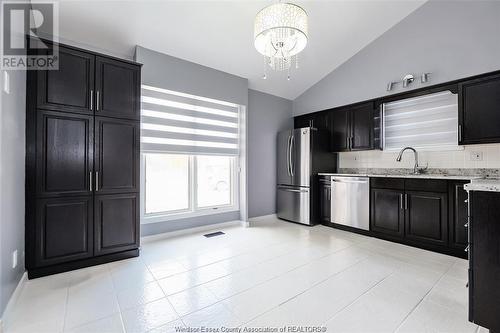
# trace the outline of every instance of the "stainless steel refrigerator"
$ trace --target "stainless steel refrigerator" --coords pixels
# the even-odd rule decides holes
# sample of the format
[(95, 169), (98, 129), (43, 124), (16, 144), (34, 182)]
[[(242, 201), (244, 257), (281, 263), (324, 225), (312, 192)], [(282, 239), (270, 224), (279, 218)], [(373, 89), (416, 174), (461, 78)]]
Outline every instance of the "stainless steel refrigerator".
[(337, 155), (329, 152), (329, 137), (326, 132), (307, 127), (284, 131), (278, 133), (277, 182), (277, 216), (282, 219), (308, 225), (317, 224), (317, 215), (319, 204), (317, 199), (318, 195), (317, 172), (336, 172)]

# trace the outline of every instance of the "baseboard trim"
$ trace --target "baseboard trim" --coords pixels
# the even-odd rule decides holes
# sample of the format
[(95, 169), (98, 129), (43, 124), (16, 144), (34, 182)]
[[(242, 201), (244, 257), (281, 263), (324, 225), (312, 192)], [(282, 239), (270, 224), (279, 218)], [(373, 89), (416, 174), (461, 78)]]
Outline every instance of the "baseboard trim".
[(8, 324), (10, 315), (21, 294), (23, 288), (28, 278), (27, 272), (25, 271), (22, 276), (17, 285), (9, 300), (5, 309), (0, 319), (0, 333), (4, 332), (4, 327)]
[(249, 218), (250, 227), (252, 223), (256, 223), (265, 221), (268, 222), (272, 221), (273, 222), (277, 219), (277, 215), (275, 214), (268, 214), (270, 215), (265, 215)]
[(202, 226), (173, 231), (152, 235), (145, 236), (141, 237), (141, 244), (144, 244), (164, 239), (186, 235), (193, 234), (205, 231), (234, 226), (244, 226), (246, 222), (242, 221), (236, 220), (235, 221), (231, 221), (219, 223), (210, 224)]

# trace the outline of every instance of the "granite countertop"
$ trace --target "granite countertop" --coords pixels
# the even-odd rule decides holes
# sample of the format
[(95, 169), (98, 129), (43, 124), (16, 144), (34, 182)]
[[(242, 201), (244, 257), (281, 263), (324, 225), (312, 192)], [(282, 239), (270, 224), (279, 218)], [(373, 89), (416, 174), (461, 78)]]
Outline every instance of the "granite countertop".
[(352, 168), (340, 168), (337, 173), (318, 173), (319, 175), (332, 176), (347, 176), (376, 177), (399, 178), (410, 178), (433, 179), (461, 180), (490, 179), (496, 179), (500, 178), (499, 169), (447, 169), (429, 168), (425, 173), (419, 174), (413, 174), (411, 169), (392, 169), (370, 168), (360, 168), (356, 169)]
[(474, 179), (469, 183), (464, 185), (464, 189), (467, 191), (481, 191), (496, 192), (500, 192), (500, 179)]
[(354, 176), (363, 177), (374, 177), (397, 178), (411, 178), (434, 179), (440, 179), (461, 180), (466, 180), (479, 179), (482, 177), (478, 176), (455, 175), (435, 174), (380, 174), (362, 173), (364, 174), (358, 173), (318, 173), (318, 175), (333, 176), (343, 176), (356, 177)]

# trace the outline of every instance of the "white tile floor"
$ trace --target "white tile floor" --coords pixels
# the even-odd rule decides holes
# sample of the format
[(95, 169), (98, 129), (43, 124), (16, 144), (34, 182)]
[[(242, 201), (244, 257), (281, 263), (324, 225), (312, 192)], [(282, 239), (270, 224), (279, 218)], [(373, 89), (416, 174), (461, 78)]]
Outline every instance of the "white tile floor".
[(259, 222), (251, 228), (227, 227), (222, 229), (227, 235), (206, 239), (200, 233), (160, 240), (143, 244), (141, 257), (28, 281), (6, 325), (6, 332), (175, 332), (176, 327), (244, 327), (296, 325), (324, 326), (331, 332), (476, 332), (479, 327), (467, 321), (466, 261), (451, 257), (320, 226), (312, 228), (274, 220)]

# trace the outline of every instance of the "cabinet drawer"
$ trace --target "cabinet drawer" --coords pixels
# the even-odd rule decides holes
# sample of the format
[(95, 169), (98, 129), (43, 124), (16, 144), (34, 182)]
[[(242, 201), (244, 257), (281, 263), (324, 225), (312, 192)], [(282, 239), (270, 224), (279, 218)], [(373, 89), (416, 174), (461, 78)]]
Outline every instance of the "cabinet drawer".
[(404, 189), (404, 179), (398, 178), (392, 178), (372, 177), (374, 178), (370, 178), (370, 183), (372, 188), (393, 189), (400, 189), (400, 190)]
[(410, 178), (405, 180), (405, 190), (418, 191), (443, 192), (447, 192), (447, 181), (438, 179), (414, 179)]

